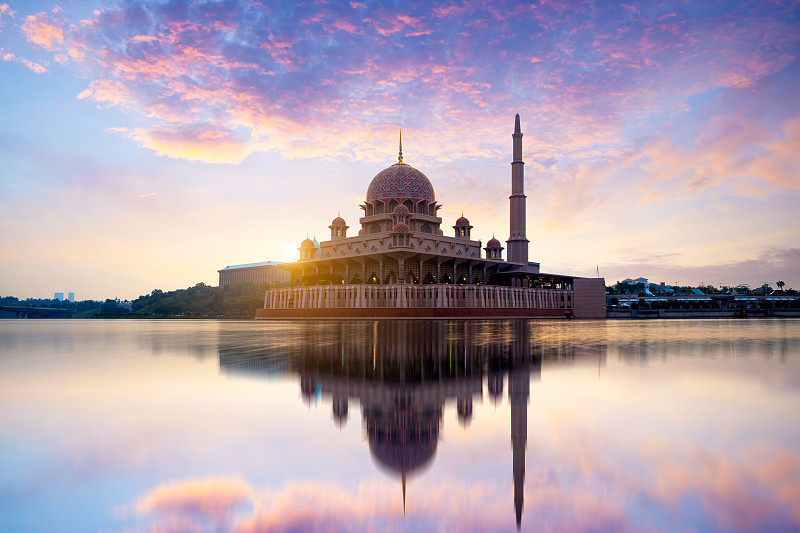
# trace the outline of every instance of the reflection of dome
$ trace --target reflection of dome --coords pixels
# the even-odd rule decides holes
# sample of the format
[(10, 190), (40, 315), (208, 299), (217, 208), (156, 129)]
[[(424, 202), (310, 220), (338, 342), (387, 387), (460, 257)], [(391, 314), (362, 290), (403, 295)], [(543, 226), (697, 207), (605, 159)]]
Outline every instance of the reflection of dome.
[(501, 248), (502, 246), (500, 242), (500, 241), (493, 237), (493, 238), (488, 241), (486, 247), (489, 248)]
[(435, 199), (433, 186), (427, 177), (420, 171), (404, 163), (396, 163), (378, 173), (371, 182), (368, 188), (366, 200), (371, 203), (378, 200), (399, 199), (425, 200), (432, 203)]
[(503, 386), (503, 374), (497, 371), (489, 371), (487, 378), (488, 391), (495, 404), (502, 400)]
[(308, 238), (307, 238), (301, 242), (301, 248), (314, 248), (316, 247), (314, 241)]
[(462, 216), (457, 219), (455, 223), (456, 226), (469, 226), (470, 224), (468, 219), (462, 215)]
[(409, 227), (404, 223), (403, 224), (402, 222), (395, 225), (393, 231), (395, 233), (409, 233), (410, 231)]
[(466, 427), (469, 426), (472, 420), (473, 409), (472, 396), (466, 396), (468, 397), (458, 398), (457, 403), (457, 413), (459, 422), (462, 427)]
[(344, 219), (343, 219), (339, 216), (338, 216), (332, 220), (331, 226), (346, 226), (346, 223)]
[(399, 433), (388, 434), (383, 432), (370, 432), (369, 439), (369, 447), (373, 457), (379, 465), (399, 474), (407, 474), (422, 468), (434, 458), (438, 442), (438, 433), (426, 431), (415, 428), (407, 428)]
[(393, 209), (393, 213), (396, 214), (408, 214), (409, 212), (408, 208), (404, 205), (403, 204), (399, 204)]
[(348, 416), (348, 399), (346, 396), (338, 397), (340, 396), (335, 396), (332, 403), (333, 413), (334, 419), (337, 425), (341, 428), (346, 424)]

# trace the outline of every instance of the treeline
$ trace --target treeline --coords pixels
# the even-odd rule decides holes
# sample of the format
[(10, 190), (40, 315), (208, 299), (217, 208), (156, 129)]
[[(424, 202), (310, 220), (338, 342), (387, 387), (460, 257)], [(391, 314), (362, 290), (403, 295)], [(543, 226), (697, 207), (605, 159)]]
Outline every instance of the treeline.
[[(100, 310), (102, 303), (90, 300), (73, 302), (68, 300), (46, 299), (29, 298), (22, 300), (16, 297), (10, 296), (0, 297), (0, 305), (4, 306), (21, 307), (64, 309), (68, 310), (68, 315), (77, 318), (84, 318), (89, 317)], [(0, 318), (11, 318), (16, 316), (14, 312), (0, 311)]]
[[(72, 318), (246, 318), (254, 318), (256, 309), (263, 308), (266, 284), (247, 282), (234, 282), (221, 288), (200, 283), (192, 287), (167, 292), (157, 289), (130, 302), (124, 302), (114, 299), (108, 299), (102, 302), (88, 300), (79, 302), (75, 302), (46, 299), (31, 299), (21, 300), (15, 297), (0, 297), (0, 305), (23, 307), (42, 307), (67, 309)], [(0, 312), (0, 317), (10, 318), (16, 316), (13, 312)]]
[[(130, 313), (135, 316), (204, 318), (205, 317), (254, 318), (256, 309), (263, 308), (266, 284), (247, 282), (236, 282), (220, 287), (210, 286), (203, 283), (188, 288), (165, 292), (158, 289), (154, 290), (148, 295), (141, 296), (132, 302)], [(117, 314), (127, 312), (123, 309), (107, 310)]]

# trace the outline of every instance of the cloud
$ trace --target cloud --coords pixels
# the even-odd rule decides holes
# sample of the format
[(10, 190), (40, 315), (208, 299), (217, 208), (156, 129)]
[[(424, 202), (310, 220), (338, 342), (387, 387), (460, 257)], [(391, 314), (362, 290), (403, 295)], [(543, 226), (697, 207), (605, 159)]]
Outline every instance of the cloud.
[[(784, 16), (791, 8), (778, 3), (768, 8), (721, 14), (688, 9), (677, 15), (666, 8), (637, 9), (596, 6), (589, 12), (576, 3), (509, 6), (478, 2), (375, 8), (361, 18), (359, 4), (341, 6), (327, 3), (288, 10), (278, 3), (243, 3), (230, 6), (141, 1), (98, 10), (89, 19), (75, 20), (62, 11), (27, 16), (23, 31), (30, 43), (58, 53), (58, 60), (81, 63), (80, 72), (90, 74), (89, 85), (78, 97), (125, 109), (148, 119), (139, 128), (138, 142), (165, 156), (223, 162), (237, 161), (254, 151), (276, 151), (290, 158), (352, 154), (356, 160), (386, 160), (386, 146), (380, 155), (363, 145), (364, 132), (402, 125), (416, 134), (417, 146), (429, 160), (446, 162), (464, 158), (495, 157), (506, 151), (504, 139), (515, 110), (537, 126), (535, 156), (593, 164), (622, 155), (631, 148), (622, 132), (630, 121), (687, 113), (692, 96), (719, 88), (743, 89), (774, 73), (785, 70), (796, 61), (797, 33)], [(251, 144), (233, 149), (230, 136), (219, 135), (217, 152), (234, 155), (199, 158), (193, 136), (178, 137), (171, 143), (145, 141), (166, 131), (187, 131), (205, 127), (219, 131), (248, 130)], [(768, 161), (761, 166), (769, 171), (776, 166)], [(444, 138), (457, 138), (459, 142), (440, 142)]]
[(33, 72), (38, 74), (42, 74), (47, 72), (47, 68), (40, 64), (26, 59), (18, 57), (14, 54), (10, 52), (5, 52), (0, 48), (0, 57), (2, 57), (2, 60), (6, 62), (15, 62), (19, 63), (23, 65)]
[(213, 126), (199, 126), (195, 127), (148, 129), (135, 129), (130, 134), (141, 146), (154, 150), (157, 154), (182, 159), (212, 163), (239, 163), (252, 151), (252, 147), (248, 141), (237, 138), (234, 132)]
[[(535, 524), (540, 531), (665, 531), (690, 525), (707, 530), (744, 531), (793, 528), (800, 524), (799, 484), (800, 456), (794, 451), (766, 446), (747, 447), (735, 453), (718, 453), (652, 438), (644, 441), (594, 432), (590, 427), (575, 427), (566, 412), (551, 420), (547, 438), (537, 443), (535, 454), (528, 453), (524, 494), (523, 526)], [(135, 505), (139, 518), (155, 526), (204, 531), (211, 525), (238, 533), (321, 530), (334, 532), (376, 530), (459, 531), (514, 530), (513, 489), (510, 478), (504, 482), (455, 479), (445, 477), (416, 479), (408, 485), (404, 510), (398, 481), (366, 480), (354, 485), (319, 482), (291, 482), (278, 489), (256, 489), (241, 479), (221, 477), (173, 482), (142, 495)], [(646, 506), (648, 513), (632, 512), (632, 507)], [(658, 516), (671, 517), (662, 523)]]
[(800, 285), (791, 287), (798, 282), (797, 273), (797, 266), (800, 262), (800, 248), (769, 248), (762, 251), (754, 258), (702, 266), (681, 265), (678, 261), (680, 256), (676, 254), (661, 256), (642, 251), (634, 252), (636, 256), (627, 261), (605, 265), (601, 265), (601, 275), (610, 283), (629, 277), (632, 273), (646, 277), (655, 283), (662, 281), (670, 284), (678, 280), (683, 284), (696, 285), (703, 282), (713, 285), (723, 284), (734, 285), (745, 282), (755, 287), (764, 282), (770, 283), (774, 288), (776, 280), (785, 280), (788, 288), (800, 289)]
[(10, 6), (6, 3), (2, 3), (0, 6), (0, 29), (2, 29), (4, 23), (3, 18), (8, 17), (13, 18), (16, 13), (15, 11), (11, 10)]
[(44, 12), (34, 15), (27, 16), (22, 26), (22, 30), (29, 42), (46, 49), (52, 51), (58, 50), (64, 42), (64, 34), (59, 21)]
[(209, 517), (218, 519), (228, 518), (238, 507), (251, 503), (253, 496), (250, 486), (244, 480), (233, 478), (218, 477), (187, 480), (161, 486), (146, 494), (137, 501), (136, 510), (141, 514), (164, 515), (187, 515)]

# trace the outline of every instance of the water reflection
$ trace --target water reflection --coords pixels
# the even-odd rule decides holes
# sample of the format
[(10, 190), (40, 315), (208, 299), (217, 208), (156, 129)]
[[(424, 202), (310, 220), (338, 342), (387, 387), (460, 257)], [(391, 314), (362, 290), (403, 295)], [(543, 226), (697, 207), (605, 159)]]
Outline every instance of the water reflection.
[(520, 528), (523, 510), (528, 409), (531, 381), (540, 381), (542, 359), (553, 363), (593, 357), (601, 366), (605, 359), (605, 345), (595, 342), (573, 343), (562, 337), (536, 339), (535, 323), (527, 320), (487, 322), (396, 321), (350, 322), (335, 324), (309, 324), (292, 345), (273, 350), (250, 345), (248, 350), (237, 340), (221, 334), (219, 349), (220, 369), (229, 374), (245, 373), (272, 377), (281, 373), (298, 373), (302, 398), (309, 404), (321, 398), (330, 402), (334, 422), (342, 427), (347, 421), (351, 402), (358, 402), (371, 457), (382, 470), (399, 479), (402, 485), (404, 509), (407, 479), (423, 472), (435, 459), (445, 403), (454, 401), (460, 425), (469, 427), (473, 414), (473, 402), (483, 400), (483, 380), (486, 375), (488, 393), (496, 403), (503, 394), (504, 382), (508, 382), (508, 392), (514, 489), (513, 498), (517, 527)]
[[(8, 321), (0, 324), (0, 405), (13, 406), (0, 411), (0, 531), (237, 531), (312, 530), (463, 531), (516, 530), (585, 531), (780, 531), (800, 528), (800, 426), (793, 422), (800, 407), (800, 321), (780, 320), (620, 322), (470, 321), (275, 323), (196, 321)], [(402, 503), (408, 483), (408, 512)]]

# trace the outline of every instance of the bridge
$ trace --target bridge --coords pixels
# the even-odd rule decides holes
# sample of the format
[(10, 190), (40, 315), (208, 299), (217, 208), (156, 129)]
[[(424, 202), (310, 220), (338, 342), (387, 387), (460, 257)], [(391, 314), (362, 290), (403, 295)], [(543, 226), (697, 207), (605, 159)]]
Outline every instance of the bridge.
[(0, 306), (0, 311), (12, 312), (16, 314), (16, 318), (71, 318), (71, 313), (68, 309), (52, 308), (31, 307), (9, 306)]

